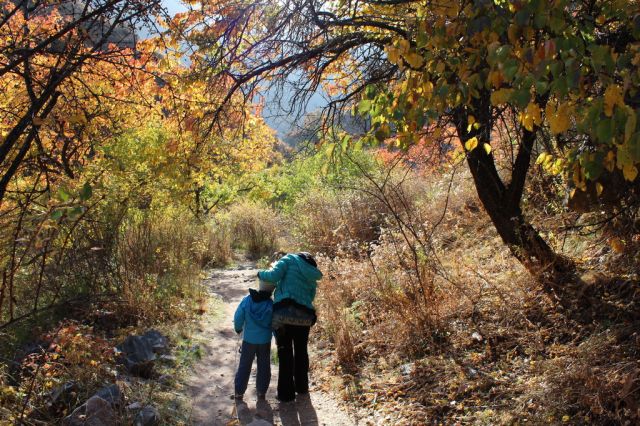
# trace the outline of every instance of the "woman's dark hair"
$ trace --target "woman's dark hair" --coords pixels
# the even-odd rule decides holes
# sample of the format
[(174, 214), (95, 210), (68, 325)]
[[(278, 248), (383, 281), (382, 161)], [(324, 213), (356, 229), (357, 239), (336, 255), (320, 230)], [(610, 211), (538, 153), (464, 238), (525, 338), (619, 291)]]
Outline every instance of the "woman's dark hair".
[(307, 252), (300, 252), (295, 254), (300, 257), (305, 261), (311, 265), (317, 268), (317, 264), (315, 260), (311, 254)]

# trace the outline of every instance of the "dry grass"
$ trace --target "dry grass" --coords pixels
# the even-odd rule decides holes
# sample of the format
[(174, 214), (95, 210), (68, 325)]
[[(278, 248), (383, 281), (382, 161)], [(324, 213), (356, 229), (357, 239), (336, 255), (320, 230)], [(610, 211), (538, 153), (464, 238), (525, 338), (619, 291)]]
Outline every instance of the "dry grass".
[(339, 253), (352, 255), (360, 253), (367, 244), (378, 239), (383, 220), (379, 201), (353, 190), (345, 190), (338, 193), (320, 190), (305, 194), (294, 206), (293, 228), (297, 238), (311, 251), (324, 253), (333, 256)]
[(118, 266), (119, 299), (111, 308), (117, 311), (117, 317), (126, 324), (125, 319), (130, 318), (129, 323), (143, 322), (150, 323), (161, 321), (175, 321), (191, 317), (194, 308), (193, 304), (204, 298), (201, 283), (200, 271), (213, 259), (219, 259), (226, 256), (226, 241), (208, 227), (179, 217), (162, 217), (145, 217), (126, 226), (117, 244), (115, 262)]
[[(633, 424), (640, 419), (640, 369), (640, 341), (636, 323), (617, 323), (615, 317), (604, 323), (580, 324), (565, 315), (541, 290), (501, 242), (478, 201), (467, 174), (461, 173), (452, 180), (416, 177), (402, 183), (403, 189), (389, 196), (391, 206), (410, 206), (410, 211), (397, 209), (402, 222), (391, 217), (377, 242), (361, 258), (340, 254), (320, 261), (327, 273), (319, 291), (318, 363), (328, 369), (316, 368), (343, 377), (338, 391), (361, 408), (360, 415), (368, 419), (372, 412), (393, 415), (402, 414), (395, 424), (423, 424), (417, 418), (436, 423), (459, 424)], [(534, 220), (541, 225), (558, 250), (588, 247), (589, 251), (582, 251), (584, 266), (601, 261), (596, 252), (597, 238), (570, 233), (561, 237), (558, 228), (572, 216), (557, 217), (553, 228), (548, 212), (534, 210)], [(424, 255), (418, 250), (421, 239), (429, 249)], [(411, 228), (416, 235), (403, 237)], [(620, 253), (627, 263), (630, 256)], [(608, 266), (613, 258), (605, 257)]]
[(246, 251), (249, 257), (254, 260), (270, 254), (277, 250), (279, 243), (280, 234), (283, 227), (282, 220), (277, 212), (263, 203), (245, 201), (232, 205), (228, 212), (221, 214), (219, 220), (223, 223), (227, 223), (232, 233), (232, 237), (233, 245)]

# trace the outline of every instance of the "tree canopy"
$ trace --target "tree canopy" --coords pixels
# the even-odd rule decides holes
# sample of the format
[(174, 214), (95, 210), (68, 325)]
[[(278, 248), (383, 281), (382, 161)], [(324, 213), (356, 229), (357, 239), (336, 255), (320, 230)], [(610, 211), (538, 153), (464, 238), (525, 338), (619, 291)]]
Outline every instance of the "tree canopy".
[[(573, 268), (555, 254), (522, 212), (522, 197), (531, 164), (535, 161), (552, 174), (565, 176), (574, 193), (594, 192), (601, 197), (612, 191), (617, 202), (637, 192), (637, 177), (640, 160), (640, 134), (637, 130), (639, 70), (640, 5), (635, 1), (600, 1), (484, 0), (447, 2), (400, 0), (341, 1), (291, 0), (276, 3), (247, 1), (226, 2), (210, 1), (190, 2), (197, 7), (188, 15), (176, 17), (176, 26), (197, 47), (192, 58), (195, 68), (209, 76), (210, 84), (230, 83), (229, 94), (241, 91), (249, 98), (259, 86), (285, 81), (292, 72), (300, 72), (306, 77), (294, 83), (300, 99), (321, 87), (334, 97), (328, 109), (353, 108), (373, 120), (369, 141), (393, 139), (400, 148), (425, 140), (435, 143), (445, 138), (457, 140), (472, 173), (480, 199), (505, 243), (530, 271), (550, 284)], [(496, 154), (509, 158), (509, 170), (497, 170)]]

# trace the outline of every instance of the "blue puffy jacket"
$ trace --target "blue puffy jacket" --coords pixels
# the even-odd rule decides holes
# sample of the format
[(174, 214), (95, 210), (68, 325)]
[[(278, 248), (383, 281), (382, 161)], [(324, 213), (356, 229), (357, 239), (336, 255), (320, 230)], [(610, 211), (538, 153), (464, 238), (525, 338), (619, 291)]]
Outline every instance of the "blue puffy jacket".
[(239, 333), (244, 330), (243, 340), (252, 344), (263, 344), (271, 342), (272, 331), (271, 327), (273, 304), (269, 293), (250, 289), (250, 294), (242, 299), (234, 315), (234, 327), (236, 332)]
[(288, 254), (277, 262), (271, 269), (258, 272), (258, 277), (263, 280), (275, 284), (274, 301), (276, 303), (288, 298), (292, 299), (296, 302), (309, 308), (314, 310), (313, 301), (316, 294), (317, 282), (322, 276), (321, 271), (297, 254)]

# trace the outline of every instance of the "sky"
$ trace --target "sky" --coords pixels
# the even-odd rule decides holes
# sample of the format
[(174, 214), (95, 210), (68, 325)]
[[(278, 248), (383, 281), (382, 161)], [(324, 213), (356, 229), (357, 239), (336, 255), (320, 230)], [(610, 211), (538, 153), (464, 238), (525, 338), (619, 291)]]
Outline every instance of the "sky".
[[(284, 137), (288, 133), (299, 125), (295, 118), (282, 111), (278, 106), (280, 104), (286, 104), (289, 100), (291, 96), (289, 91), (285, 90), (280, 99), (276, 99), (276, 95), (275, 91), (265, 91), (263, 94), (265, 98), (265, 107), (263, 111), (263, 116), (267, 124), (274, 129), (280, 138)], [(319, 92), (313, 95), (304, 109), (304, 112), (311, 112), (321, 108), (328, 103)], [(163, 4), (172, 15), (176, 13), (186, 11), (187, 7), (179, 0), (163, 0)]]
[(174, 14), (183, 11), (187, 10), (187, 9), (182, 3), (180, 0), (163, 0), (163, 4), (168, 10), (171, 14)]

